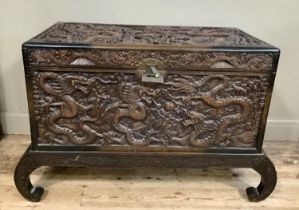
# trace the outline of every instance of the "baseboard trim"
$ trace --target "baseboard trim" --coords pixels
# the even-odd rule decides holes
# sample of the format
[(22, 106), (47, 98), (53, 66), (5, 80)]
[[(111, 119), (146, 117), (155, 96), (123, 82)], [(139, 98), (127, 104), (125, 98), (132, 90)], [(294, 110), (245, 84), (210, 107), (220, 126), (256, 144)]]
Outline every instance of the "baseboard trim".
[(267, 140), (282, 140), (299, 141), (299, 120), (275, 120), (269, 119), (267, 122), (265, 137), (264, 139)]
[(29, 118), (28, 114), (16, 113), (14, 113), (0, 112), (0, 123), (1, 121), (0, 128), (0, 132), (4, 134), (22, 134), (29, 135), (30, 133)]
[[(276, 120), (268, 119), (267, 124), (265, 136), (265, 140), (284, 140), (299, 141), (299, 120)], [(29, 118), (28, 114), (12, 113), (0, 112), (1, 129), (2, 133), (7, 134), (21, 134), (30, 135)]]

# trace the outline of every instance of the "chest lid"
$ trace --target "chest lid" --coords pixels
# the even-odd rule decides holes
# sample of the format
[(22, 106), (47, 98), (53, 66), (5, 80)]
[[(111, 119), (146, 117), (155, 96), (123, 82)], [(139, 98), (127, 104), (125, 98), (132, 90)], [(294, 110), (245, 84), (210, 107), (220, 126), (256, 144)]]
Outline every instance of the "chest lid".
[(147, 59), (156, 59), (163, 69), (205, 69), (214, 68), (255, 69), (271, 69), (273, 61), (272, 55), (279, 53), (278, 49), (236, 28), (214, 27), (161, 26), (122, 25), (58, 22), (43, 32), (23, 44), (24, 60), (25, 66), (79, 66), (125, 68), (135, 69), (145, 64)]
[(88, 23), (70, 23), (58, 22), (43, 32), (26, 42), (26, 45), (49, 45), (53, 46), (58, 45), (70, 46), (73, 45), (89, 47), (95, 47), (112, 48), (116, 47), (121, 48), (144, 48), (155, 49), (161, 47), (169, 49), (170, 48), (270, 48), (270, 49), (274, 47), (236, 28), (214, 27), (198, 27), (176, 26), (153, 26), (131, 25), (92, 24)]

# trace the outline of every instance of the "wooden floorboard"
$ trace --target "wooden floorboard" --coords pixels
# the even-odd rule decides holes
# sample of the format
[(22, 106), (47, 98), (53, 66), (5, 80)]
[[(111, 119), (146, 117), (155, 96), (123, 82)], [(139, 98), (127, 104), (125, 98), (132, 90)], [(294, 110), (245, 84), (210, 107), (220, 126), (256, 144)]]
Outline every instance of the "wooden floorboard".
[(24, 210), (41, 209), (57, 210), (62, 209), (68, 210), (85, 209), (119, 209), (123, 210), (132, 209), (226, 209), (299, 209), (299, 141), (265, 141), (265, 150), (275, 164), (278, 174), (278, 181), (276, 189), (267, 200), (257, 203), (250, 203), (245, 196), (245, 188), (251, 185), (257, 185), (259, 177), (252, 169), (163, 169), (159, 168), (145, 169), (101, 169), (50, 167), (42, 167), (35, 171), (31, 177), (33, 184), (44, 186), (46, 193), (41, 202), (37, 203), (28, 202), (21, 197), (15, 188), (13, 180), (14, 169), (22, 154), (30, 142), (29, 136), (15, 135), (7, 135), (0, 142), (0, 210), (20, 209)]

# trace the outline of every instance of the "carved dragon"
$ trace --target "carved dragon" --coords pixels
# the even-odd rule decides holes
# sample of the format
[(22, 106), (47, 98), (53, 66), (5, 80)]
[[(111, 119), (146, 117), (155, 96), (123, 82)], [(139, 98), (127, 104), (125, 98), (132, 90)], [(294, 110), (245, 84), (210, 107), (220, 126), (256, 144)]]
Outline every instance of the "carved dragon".
[(131, 87), (133, 86), (129, 83), (125, 83), (121, 84), (119, 89), (121, 93), (120, 94), (122, 100), (126, 105), (122, 108), (118, 108), (116, 111), (114, 116), (112, 120), (112, 124), (116, 130), (117, 130), (125, 135), (128, 142), (132, 144), (133, 145), (145, 145), (149, 144), (151, 140), (150, 135), (148, 132), (145, 137), (139, 138), (139, 139), (134, 137), (132, 129), (128, 128), (128, 127), (121, 124), (120, 122), (122, 118), (130, 118), (134, 120), (138, 120), (140, 121), (145, 119), (146, 117), (146, 109), (144, 104), (140, 101), (138, 101), (139, 96), (137, 91), (138, 86)]
[[(192, 125), (194, 128), (190, 135), (180, 138), (176, 137), (172, 139), (181, 143), (182, 144), (186, 144), (187, 139), (189, 139), (190, 143), (195, 146), (205, 146), (209, 145), (222, 143), (226, 144), (226, 140), (228, 140), (230, 136), (224, 132), (229, 125), (242, 121), (246, 120), (246, 118), (250, 113), (250, 105), (248, 101), (245, 97), (232, 97), (219, 99), (215, 99), (216, 93), (224, 89), (228, 84), (228, 79), (226, 76), (218, 75), (204, 77), (200, 82), (195, 81), (191, 76), (185, 76), (186, 80), (181, 80), (180, 86), (184, 88), (187, 93), (194, 92), (196, 87), (202, 87), (207, 84), (210, 80), (217, 79), (223, 81), (208, 91), (202, 92), (198, 95), (190, 96), (183, 97), (184, 100), (202, 100), (203, 102), (217, 110), (224, 108), (231, 105), (237, 105), (242, 107), (242, 112), (222, 117), (218, 127), (208, 120), (207, 120), (205, 116), (195, 111), (188, 112), (188, 114), (192, 121), (185, 121), (183, 125), (188, 126)], [(207, 133), (209, 133), (209, 135), (203, 138), (199, 137)], [(191, 81), (193, 83), (186, 84)]]
[(89, 122), (93, 122), (97, 120), (89, 117), (81, 117), (79, 121), (79, 126), (86, 135), (82, 137), (78, 137), (76, 133), (71, 129), (63, 127), (58, 124), (58, 120), (64, 118), (71, 119), (80, 114), (85, 113), (95, 108), (93, 104), (86, 106), (79, 103), (71, 96), (75, 91), (79, 89), (83, 92), (88, 93), (88, 89), (82, 86), (78, 86), (75, 81), (80, 82), (87, 85), (91, 85), (96, 79), (88, 79), (82, 76), (70, 76), (66, 77), (64, 81), (67, 83), (68, 89), (62, 91), (56, 90), (50, 86), (47, 82), (47, 80), (56, 79), (56, 81), (59, 77), (59, 75), (54, 73), (45, 73), (40, 75), (39, 84), (43, 91), (48, 94), (55, 97), (62, 102), (57, 103), (53, 103), (49, 106), (59, 106), (60, 108), (52, 113), (47, 119), (47, 123), (48, 127), (51, 131), (57, 135), (63, 135), (67, 137), (69, 141), (76, 145), (92, 143), (97, 137), (102, 137), (104, 136), (91, 128), (85, 123)]

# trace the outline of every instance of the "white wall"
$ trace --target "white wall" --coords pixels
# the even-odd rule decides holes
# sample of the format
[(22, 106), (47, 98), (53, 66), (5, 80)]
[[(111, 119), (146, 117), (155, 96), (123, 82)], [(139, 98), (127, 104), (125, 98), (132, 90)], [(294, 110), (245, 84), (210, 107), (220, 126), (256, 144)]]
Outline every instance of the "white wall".
[(5, 133), (29, 133), (29, 128), (24, 77), (21, 53), (21, 43), (32, 37), (57, 21), (68, 21), (105, 23), (179, 25), (210, 26), (229, 26), (238, 27), (280, 48), (282, 52), (269, 117), (266, 135), (267, 139), (299, 139), (299, 97), (298, 92), (299, 88), (299, 70), (297, 66), (299, 58), (299, 0), (293, 0), (204, 0), (126, 0), (104, 0), (28, 0), (24, 1), (10, 0), (0, 0), (0, 93), (1, 123)]

